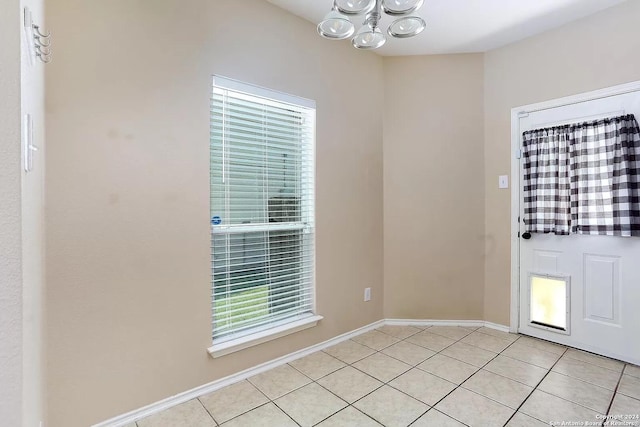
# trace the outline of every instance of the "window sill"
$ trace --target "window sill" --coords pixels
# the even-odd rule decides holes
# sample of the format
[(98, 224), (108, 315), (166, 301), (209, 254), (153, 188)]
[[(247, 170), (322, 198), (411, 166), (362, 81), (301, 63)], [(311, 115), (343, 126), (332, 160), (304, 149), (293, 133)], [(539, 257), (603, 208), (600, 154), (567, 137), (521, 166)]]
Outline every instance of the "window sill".
[(250, 335), (218, 344), (215, 344), (208, 348), (209, 354), (214, 358), (220, 357), (232, 353), (254, 346), (300, 331), (316, 326), (319, 321), (324, 317), (317, 315), (313, 315), (306, 318), (292, 322), (273, 328)]

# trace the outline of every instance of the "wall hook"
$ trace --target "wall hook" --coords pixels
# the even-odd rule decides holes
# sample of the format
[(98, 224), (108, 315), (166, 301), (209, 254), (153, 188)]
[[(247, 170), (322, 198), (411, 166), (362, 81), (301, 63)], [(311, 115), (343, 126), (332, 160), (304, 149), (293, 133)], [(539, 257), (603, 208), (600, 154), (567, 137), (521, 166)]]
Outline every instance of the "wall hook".
[(48, 31), (46, 35), (41, 33), (39, 25), (33, 24), (33, 27), (37, 37), (45, 38), (49, 38), (51, 35), (50, 31)]
[(30, 63), (33, 65), (35, 59), (38, 59), (45, 64), (51, 62), (52, 56), (51, 43), (52, 45), (51, 35), (51, 31), (42, 32), (40, 26), (33, 23), (32, 13), (29, 8), (25, 7), (24, 10), (24, 33), (26, 40), (26, 45), (29, 51), (29, 55)]
[(52, 61), (51, 54), (52, 53), (46, 54), (45, 54), (38, 52), (37, 54), (36, 52), (36, 57), (38, 57), (41, 61), (42, 62), (46, 64), (50, 63)]
[(48, 47), (51, 45), (51, 41), (49, 37), (45, 38), (37, 35), (34, 37), (37, 44), (44, 47)]
[(38, 52), (39, 53), (45, 56), (50, 56), (52, 52), (51, 53), (51, 49), (46, 46), (40, 46), (40, 45), (36, 47), (36, 48)]

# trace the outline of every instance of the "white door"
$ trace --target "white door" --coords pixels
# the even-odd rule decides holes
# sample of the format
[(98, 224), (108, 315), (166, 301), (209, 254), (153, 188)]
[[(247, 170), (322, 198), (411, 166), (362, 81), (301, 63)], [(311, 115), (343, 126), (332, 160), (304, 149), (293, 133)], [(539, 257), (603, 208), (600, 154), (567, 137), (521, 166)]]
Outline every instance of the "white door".
[[(567, 236), (535, 233), (524, 235), (524, 224), (520, 220), (519, 259), (519, 332), (525, 334), (631, 362), (640, 364), (640, 237), (597, 236), (572, 234)], [(632, 113), (640, 121), (640, 91), (625, 94), (531, 113), (519, 119), (519, 137), (525, 131), (569, 123), (573, 123)], [(520, 165), (520, 218), (523, 218), (522, 159)]]

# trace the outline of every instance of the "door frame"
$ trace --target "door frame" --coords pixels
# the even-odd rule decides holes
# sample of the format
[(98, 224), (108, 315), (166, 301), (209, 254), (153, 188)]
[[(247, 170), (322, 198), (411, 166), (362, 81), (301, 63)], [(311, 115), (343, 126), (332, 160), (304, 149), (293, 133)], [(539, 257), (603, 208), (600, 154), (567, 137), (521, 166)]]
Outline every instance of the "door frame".
[(519, 228), (518, 218), (520, 209), (520, 159), (521, 155), (520, 128), (519, 119), (535, 112), (561, 107), (634, 92), (640, 92), (640, 80), (597, 90), (513, 108), (511, 110), (511, 231), (511, 283), (510, 324), (509, 331), (516, 334), (519, 328), (520, 300), (520, 240), (518, 236)]

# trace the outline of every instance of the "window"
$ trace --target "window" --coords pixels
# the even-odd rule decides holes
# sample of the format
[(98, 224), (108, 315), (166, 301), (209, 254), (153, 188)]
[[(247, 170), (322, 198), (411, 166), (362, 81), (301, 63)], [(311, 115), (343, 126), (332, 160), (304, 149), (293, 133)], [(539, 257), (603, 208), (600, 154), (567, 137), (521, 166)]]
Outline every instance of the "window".
[(240, 338), (313, 317), (314, 295), (314, 173), (315, 102), (216, 76), (213, 83), (211, 114), (210, 162), (213, 338), (214, 344)]

